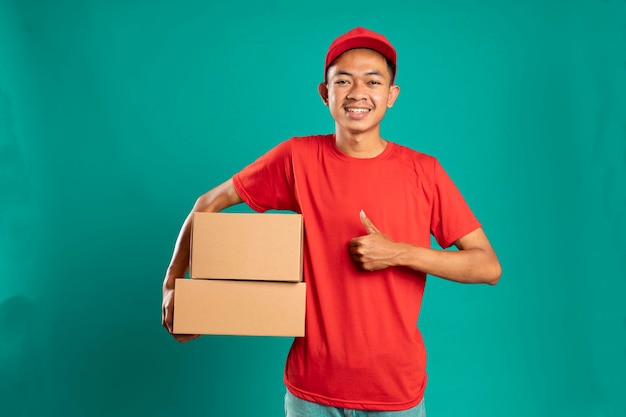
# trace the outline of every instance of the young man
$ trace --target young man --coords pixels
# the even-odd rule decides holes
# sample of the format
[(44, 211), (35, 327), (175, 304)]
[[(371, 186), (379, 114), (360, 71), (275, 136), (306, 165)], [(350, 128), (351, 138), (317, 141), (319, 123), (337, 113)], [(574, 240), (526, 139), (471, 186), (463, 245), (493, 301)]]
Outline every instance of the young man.
[[(293, 138), (280, 144), (230, 179), (199, 198), (192, 211), (218, 211), (243, 201), (259, 213), (269, 209), (289, 210), (303, 214), (305, 229), (304, 258), (304, 278), (307, 283), (306, 337), (295, 339), (287, 359), (284, 380), (288, 390), (285, 400), (286, 415), (290, 417), (344, 415), (345, 410), (354, 410), (355, 415), (400, 416), (424, 416), (423, 396), (426, 382), (425, 350), (420, 333), (416, 326), (427, 274), (463, 283), (497, 283), (502, 272), (499, 261), (479, 223), (454, 185), (436, 159), (384, 139), (380, 134), (380, 125), (387, 109), (392, 107), (401, 89), (394, 84), (397, 52), (384, 36), (362, 28), (356, 28), (337, 38), (328, 49), (323, 83), (319, 84), (319, 93), (335, 121), (335, 134)], [(163, 286), (163, 325), (172, 332), (174, 279), (187, 273), (191, 213), (183, 224)], [(431, 232), (442, 247), (457, 246), (458, 251), (429, 249)], [(183, 342), (198, 336), (173, 334), (177, 340)]]

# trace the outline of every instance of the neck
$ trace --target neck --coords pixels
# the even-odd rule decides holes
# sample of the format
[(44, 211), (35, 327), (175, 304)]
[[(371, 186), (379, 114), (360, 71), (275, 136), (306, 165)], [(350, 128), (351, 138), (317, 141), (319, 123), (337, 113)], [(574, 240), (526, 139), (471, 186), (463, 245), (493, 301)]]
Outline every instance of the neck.
[(380, 136), (379, 131), (366, 133), (354, 134), (347, 132), (337, 131), (335, 138), (337, 148), (346, 155), (357, 158), (373, 158), (381, 154), (387, 146), (387, 141)]

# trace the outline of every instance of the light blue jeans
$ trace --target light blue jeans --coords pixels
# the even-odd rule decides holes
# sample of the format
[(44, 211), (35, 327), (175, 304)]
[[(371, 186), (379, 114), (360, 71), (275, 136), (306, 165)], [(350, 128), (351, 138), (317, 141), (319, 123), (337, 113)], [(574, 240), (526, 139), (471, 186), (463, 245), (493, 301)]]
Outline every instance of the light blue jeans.
[(285, 413), (286, 417), (425, 417), (425, 408), (423, 399), (417, 406), (410, 409), (401, 411), (373, 411), (345, 409), (326, 406), (304, 400), (297, 397), (287, 391), (285, 398)]

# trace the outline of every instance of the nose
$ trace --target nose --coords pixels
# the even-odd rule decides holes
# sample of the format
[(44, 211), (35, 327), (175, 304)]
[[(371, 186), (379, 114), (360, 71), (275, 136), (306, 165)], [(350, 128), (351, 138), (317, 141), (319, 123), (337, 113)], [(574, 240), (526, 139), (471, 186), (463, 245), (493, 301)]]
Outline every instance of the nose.
[(365, 89), (366, 87), (364, 82), (357, 80), (352, 84), (352, 85), (350, 90), (347, 96), (348, 99), (357, 100), (363, 99), (365, 97), (366, 91)]

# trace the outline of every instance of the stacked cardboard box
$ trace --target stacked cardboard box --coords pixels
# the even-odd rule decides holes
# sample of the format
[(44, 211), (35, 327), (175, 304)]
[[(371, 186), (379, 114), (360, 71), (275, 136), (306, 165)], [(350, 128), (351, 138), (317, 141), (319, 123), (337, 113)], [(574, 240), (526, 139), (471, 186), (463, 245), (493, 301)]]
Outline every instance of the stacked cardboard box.
[(301, 215), (295, 214), (209, 213), (194, 213), (192, 227), (190, 263), (190, 279), (177, 279), (175, 290), (174, 332), (180, 334), (214, 334), (268, 336), (304, 336), (304, 322), (306, 285), (302, 280), (302, 256), (303, 224)]

